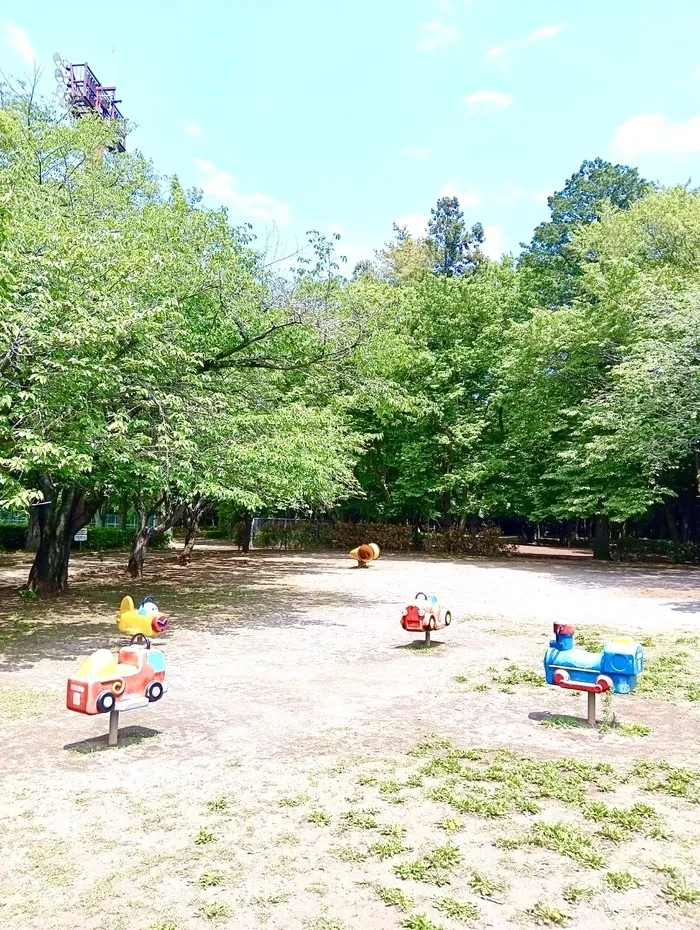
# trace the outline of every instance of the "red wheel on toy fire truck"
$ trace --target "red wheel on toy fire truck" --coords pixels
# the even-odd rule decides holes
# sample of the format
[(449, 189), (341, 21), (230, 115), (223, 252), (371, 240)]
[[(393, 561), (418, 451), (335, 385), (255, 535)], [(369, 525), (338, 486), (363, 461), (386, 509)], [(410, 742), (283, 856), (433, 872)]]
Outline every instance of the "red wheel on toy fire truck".
[(156, 702), (161, 698), (164, 692), (163, 686), (158, 680), (150, 683), (146, 690), (146, 696), (150, 702)]
[(445, 626), (449, 626), (452, 620), (452, 616), (450, 610), (446, 611), (444, 616)]
[(98, 712), (103, 713), (109, 712), (113, 710), (116, 703), (116, 698), (110, 689), (101, 693), (96, 700), (96, 705)]

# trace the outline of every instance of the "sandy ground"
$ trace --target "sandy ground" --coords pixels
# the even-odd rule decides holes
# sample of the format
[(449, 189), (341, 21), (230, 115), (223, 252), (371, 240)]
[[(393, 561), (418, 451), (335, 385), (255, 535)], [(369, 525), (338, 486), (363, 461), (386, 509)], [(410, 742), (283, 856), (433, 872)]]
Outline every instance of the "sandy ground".
[[(700, 778), (696, 771), (700, 738), (700, 705), (635, 695), (615, 701), (617, 719), (651, 727), (646, 738), (544, 725), (550, 714), (584, 716), (586, 698), (531, 684), (502, 685), (508, 666), (537, 670), (554, 621), (637, 635), (690, 638), (700, 635), (700, 574), (689, 569), (605, 566), (587, 562), (446, 560), (388, 556), (361, 572), (340, 555), (256, 554), (246, 557), (225, 546), (208, 545), (186, 571), (175, 565), (172, 553), (150, 555), (146, 579), (126, 585), (118, 561), (85, 555), (75, 560), (71, 593), (53, 605), (23, 601), (13, 589), (27, 574), (23, 557), (8, 558), (0, 573), (0, 926), (8, 929), (185, 930), (211, 925), (244, 930), (259, 927), (347, 930), (403, 927), (416, 930), (465, 926), (507, 928), (541, 924), (610, 928), (700, 927), (700, 904), (691, 900), (700, 883)], [(162, 639), (170, 691), (158, 705), (123, 716), (122, 747), (109, 751), (105, 744), (106, 720), (67, 713), (63, 705), (66, 678), (92, 649), (118, 644), (115, 610), (123, 593), (151, 594), (172, 617), (172, 631)], [(418, 590), (435, 591), (458, 619), (425, 650), (399, 627), (400, 608)], [(588, 837), (605, 861), (593, 869), (569, 853), (518, 842), (541, 822), (567, 825)], [(635, 827), (616, 837), (599, 837), (586, 803), (601, 800), (617, 812), (645, 803), (656, 829)], [(542, 785), (557, 779), (546, 766), (563, 757), (613, 768), (586, 770), (584, 800), (543, 796)], [(464, 784), (479, 792), (502, 791), (505, 775), (491, 768), (494, 760), (512, 767), (513, 792), (497, 812), (455, 808)], [(437, 879), (401, 876), (403, 863), (430, 863), (436, 848), (451, 860)], [(440, 741), (409, 755), (431, 732), (463, 750), (485, 750), (478, 779), (460, 755)], [(540, 766), (536, 791), (522, 774), (525, 756)], [(658, 787), (669, 764), (691, 774), (673, 776), (673, 792)], [(496, 888), (480, 895), (473, 870), (488, 874)], [(571, 902), (570, 885), (591, 889), (591, 901)], [(437, 825), (453, 818), (460, 822), (449, 832)], [(386, 904), (391, 888), (405, 896)]]

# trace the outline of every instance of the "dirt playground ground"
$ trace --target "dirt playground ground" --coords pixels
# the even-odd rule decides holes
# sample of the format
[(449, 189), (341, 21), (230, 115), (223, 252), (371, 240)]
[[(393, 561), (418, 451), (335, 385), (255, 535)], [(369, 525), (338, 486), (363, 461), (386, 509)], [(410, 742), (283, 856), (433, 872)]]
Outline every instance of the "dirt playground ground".
[[(186, 570), (177, 566), (174, 552), (149, 554), (144, 581), (130, 585), (123, 575), (123, 555), (80, 555), (74, 560), (71, 592), (53, 604), (22, 599), (17, 592), (29, 567), (25, 556), (1, 556), (0, 569), (0, 925), (5, 930), (256, 930), (419, 930), (553, 926), (606, 930), (700, 928), (700, 575), (695, 569), (604, 566), (589, 562), (522, 559), (454, 561), (391, 555), (360, 572), (342, 554), (250, 554), (209, 544)], [(122, 716), (121, 746), (107, 749), (105, 716), (89, 718), (65, 711), (65, 680), (90, 651), (120, 642), (114, 619), (124, 593), (151, 594), (173, 622), (162, 642), (170, 690), (157, 705)], [(649, 666), (636, 693), (600, 707), (600, 728), (585, 726), (585, 696), (542, 686), (542, 656), (555, 621), (573, 621), (589, 649), (611, 634), (631, 633), (643, 642)], [(399, 627), (401, 608), (419, 590), (438, 593), (456, 619), (425, 648)]]

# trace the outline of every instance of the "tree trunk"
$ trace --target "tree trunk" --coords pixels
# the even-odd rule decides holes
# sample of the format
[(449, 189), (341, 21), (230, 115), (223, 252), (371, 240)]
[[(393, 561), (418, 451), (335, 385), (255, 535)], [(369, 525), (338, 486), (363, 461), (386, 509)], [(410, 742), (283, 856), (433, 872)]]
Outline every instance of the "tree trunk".
[[(134, 535), (127, 567), (128, 574), (133, 578), (142, 578), (144, 563), (149, 542), (157, 535), (170, 529), (180, 518), (184, 510), (184, 505), (176, 505), (169, 501), (166, 492), (161, 497), (148, 512), (141, 495), (135, 495), (134, 500), (139, 519), (139, 527)], [(160, 522), (151, 527), (148, 526), (149, 518), (157, 513), (161, 514)]]
[(670, 539), (674, 542), (679, 542), (679, 536), (678, 527), (673, 509), (668, 499), (665, 499), (663, 503)]
[(180, 564), (185, 564), (190, 563), (201, 520), (207, 509), (207, 503), (201, 498), (186, 507), (186, 530), (183, 551), (179, 559)]
[(38, 508), (35, 506), (29, 507), (29, 518), (26, 543), (25, 547), (27, 550), (36, 552), (38, 550), (41, 536), (41, 530), (39, 520)]
[(246, 513), (244, 517), (244, 529), (242, 545), (242, 549), (243, 553), (249, 553), (251, 548), (252, 526), (252, 516), (250, 513)]
[(610, 541), (609, 520), (607, 516), (601, 515), (597, 515), (595, 519), (594, 536), (592, 542), (594, 559), (601, 560), (610, 560)]
[(30, 572), (27, 587), (41, 596), (59, 594), (68, 588), (68, 570), (72, 539), (77, 531), (88, 524), (97, 509), (103, 502), (103, 498), (96, 498), (86, 504), (85, 491), (74, 484), (56, 486), (48, 475), (40, 475), (39, 484), (44, 495), (44, 503), (36, 507), (40, 533), (38, 547)]
[(128, 574), (133, 578), (140, 578), (143, 574), (143, 570), (148, 544), (153, 535), (150, 528), (147, 526), (138, 530), (133, 539), (127, 567)]

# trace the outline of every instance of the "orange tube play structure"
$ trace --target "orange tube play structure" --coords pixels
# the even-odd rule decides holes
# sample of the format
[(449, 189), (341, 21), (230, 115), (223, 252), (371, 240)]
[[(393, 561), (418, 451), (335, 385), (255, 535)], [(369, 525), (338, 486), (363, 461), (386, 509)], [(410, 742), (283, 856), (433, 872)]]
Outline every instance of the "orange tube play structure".
[(369, 563), (380, 557), (380, 551), (379, 546), (374, 543), (359, 545), (348, 554), (357, 561), (359, 567), (368, 567)]

